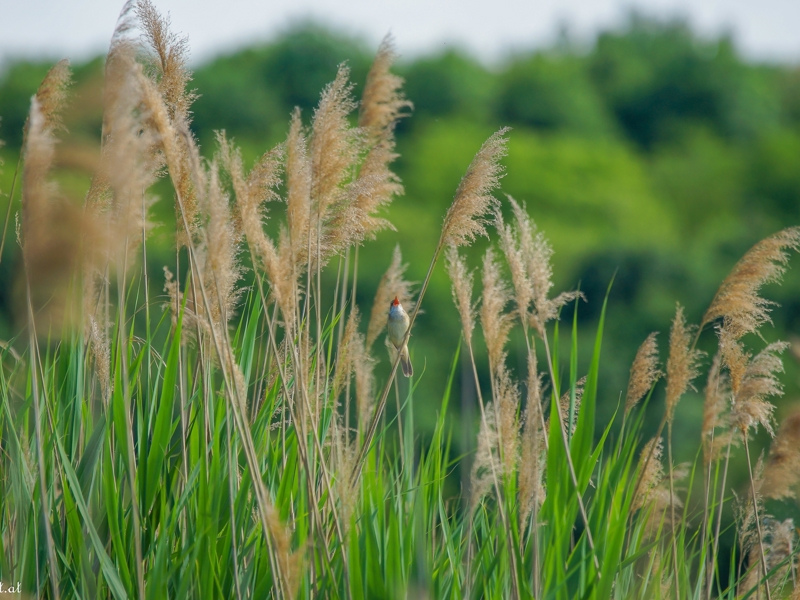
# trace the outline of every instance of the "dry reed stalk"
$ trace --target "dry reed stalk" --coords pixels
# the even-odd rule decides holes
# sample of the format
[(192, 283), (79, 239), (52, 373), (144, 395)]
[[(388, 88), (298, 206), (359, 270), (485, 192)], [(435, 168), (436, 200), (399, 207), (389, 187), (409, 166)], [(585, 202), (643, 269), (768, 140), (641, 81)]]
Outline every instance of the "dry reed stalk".
[(22, 250), (27, 304), (32, 401), (34, 413), (35, 447), (39, 489), (44, 525), (46, 553), (51, 592), (56, 600), (60, 598), (58, 565), (50, 517), (49, 495), (45, 472), (45, 459), (42, 426), (43, 420), (37, 368), (38, 352), (36, 322), (33, 294), (37, 287), (47, 284), (48, 288), (43, 290), (48, 301), (64, 286), (72, 271), (79, 250), (73, 239), (80, 232), (71, 210), (56, 198), (57, 190), (49, 175), (55, 152), (55, 132), (60, 126), (60, 114), (71, 75), (67, 61), (60, 61), (49, 71), (32, 101), (23, 136)]
[[(762, 525), (762, 519), (766, 521), (771, 518), (763, 510), (763, 499), (760, 492), (763, 471), (763, 460), (759, 459), (754, 470), (751, 462), (747, 438), (745, 436), (744, 440), (750, 480), (750, 496), (744, 504), (740, 506), (738, 513), (739, 529), (739, 538), (743, 553), (749, 555), (751, 569), (744, 581), (740, 585), (740, 591), (746, 591), (756, 586), (761, 578), (769, 572), (767, 560), (765, 531)], [(767, 599), (771, 597), (770, 583), (766, 580), (765, 585)], [(754, 567), (757, 562), (759, 567)]]
[[(631, 508), (631, 512), (644, 509), (649, 510), (645, 528), (648, 535), (652, 536), (658, 531), (664, 516), (668, 510), (682, 507), (682, 501), (675, 493), (662, 464), (663, 444), (661, 438), (655, 438), (646, 443), (640, 454), (639, 467), (641, 484), (637, 490)], [(674, 480), (679, 480), (685, 477), (689, 472), (683, 467), (675, 469), (672, 476)], [(676, 520), (672, 517), (668, 522), (671, 528), (675, 525)]]
[(521, 439), (521, 452), (518, 472), (519, 476), (520, 520), (520, 530), (524, 530), (524, 526), (534, 509), (538, 510), (545, 498), (544, 477), (546, 456), (545, 451), (542, 408), (542, 380), (537, 370), (535, 353), (529, 353), (528, 359), (527, 401), (523, 421), (523, 429)]
[(748, 333), (756, 332), (763, 323), (770, 321), (769, 315), (770, 307), (775, 304), (759, 296), (760, 289), (765, 284), (779, 282), (785, 271), (789, 256), (788, 251), (800, 249), (800, 228), (792, 227), (781, 231), (759, 242), (743, 256), (720, 286), (701, 322), (701, 328), (719, 318), (725, 318), (725, 326), (736, 341)]
[[(514, 290), (514, 295), (517, 307), (517, 312), (520, 317), (527, 336), (528, 316), (529, 308), (533, 300), (534, 291), (526, 266), (525, 258), (517, 240), (518, 236), (510, 225), (505, 224), (499, 208), (495, 206), (495, 225), (500, 236), (500, 247), (506, 259), (509, 269)], [(517, 217), (517, 228), (523, 232), (529, 221), (521, 221)], [(513, 199), (508, 199), (513, 203)]]
[(659, 368), (658, 357), (658, 350), (656, 338), (658, 332), (652, 332), (645, 340), (638, 349), (630, 370), (629, 382), (627, 388), (624, 412), (626, 416), (642, 399), (651, 389), (654, 384), (662, 374)]

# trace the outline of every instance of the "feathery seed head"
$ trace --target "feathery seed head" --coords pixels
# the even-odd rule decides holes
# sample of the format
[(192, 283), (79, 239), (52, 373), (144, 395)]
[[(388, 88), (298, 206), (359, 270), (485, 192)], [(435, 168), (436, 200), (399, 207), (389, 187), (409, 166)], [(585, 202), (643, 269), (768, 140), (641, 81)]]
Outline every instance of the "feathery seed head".
[(692, 335), (695, 328), (687, 326), (684, 315), (682, 306), (678, 305), (670, 333), (670, 341), (669, 356), (667, 366), (666, 403), (667, 419), (671, 422), (674, 417), (675, 409), (681, 397), (692, 385), (692, 381), (698, 374), (698, 362), (703, 352), (692, 348)]
[(795, 411), (782, 424), (771, 446), (769, 456), (765, 467), (763, 481), (761, 488), (763, 495), (768, 498), (779, 499), (796, 497), (797, 485), (800, 481), (800, 411)]
[(779, 355), (788, 348), (788, 343), (782, 342), (774, 342), (766, 347), (759, 353), (750, 359), (739, 388), (733, 397), (732, 416), (733, 422), (743, 434), (747, 435), (749, 428), (756, 428), (760, 423), (773, 437), (773, 414), (775, 407), (767, 398), (782, 395), (783, 388), (776, 374), (783, 372), (783, 363)]
[(781, 231), (759, 242), (743, 256), (720, 286), (701, 322), (701, 327), (721, 317), (725, 317), (725, 326), (737, 341), (746, 334), (756, 332), (761, 325), (769, 320), (769, 310), (774, 303), (758, 296), (762, 286), (768, 283), (779, 282), (785, 271), (789, 256), (788, 251), (800, 249), (800, 227), (792, 227)]
[(625, 414), (629, 413), (651, 389), (653, 385), (661, 375), (658, 365), (658, 351), (656, 339), (657, 332), (652, 332), (645, 340), (639, 348), (631, 367), (629, 381), (626, 395)]
[(485, 217), (498, 202), (491, 194), (497, 187), (503, 174), (503, 169), (499, 162), (506, 152), (507, 139), (505, 135), (510, 129), (506, 127), (501, 129), (488, 138), (474, 158), (458, 187), (454, 199), (445, 216), (442, 230), (441, 243), (446, 245), (459, 246), (471, 243), (477, 236), (486, 236)]
[(719, 351), (712, 361), (705, 389), (705, 395), (701, 436), (703, 446), (704, 464), (708, 465), (719, 456), (721, 450), (734, 440), (733, 433), (730, 429), (730, 415), (726, 410), (729, 405), (731, 394), (729, 379), (722, 370), (722, 361), (721, 354)]
[(488, 351), (490, 365), (493, 369), (503, 362), (505, 345), (512, 326), (512, 316), (504, 311), (510, 299), (510, 295), (507, 285), (503, 280), (500, 271), (493, 249), (489, 247), (484, 258), (482, 276), (483, 290), (481, 308), (481, 323)]
[(446, 255), (448, 272), (452, 285), (452, 294), (460, 316), (463, 334), (467, 345), (471, 348), (473, 331), (475, 324), (475, 308), (472, 301), (473, 285), (473, 273), (468, 270), (464, 260), (459, 254), (456, 246), (447, 246)]

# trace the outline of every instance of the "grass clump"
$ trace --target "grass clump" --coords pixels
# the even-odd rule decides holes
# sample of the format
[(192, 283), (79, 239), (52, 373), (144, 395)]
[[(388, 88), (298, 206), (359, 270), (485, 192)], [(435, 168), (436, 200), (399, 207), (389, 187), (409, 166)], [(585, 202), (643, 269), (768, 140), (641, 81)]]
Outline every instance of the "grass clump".
[[(673, 324), (666, 370), (666, 409), (655, 437), (644, 443), (644, 413), (662, 372), (654, 333), (637, 352), (621, 414), (600, 430), (595, 418), (604, 320), (600, 319), (586, 373), (578, 372), (578, 291), (552, 295), (551, 247), (522, 204), (508, 198), (512, 220), (507, 224), (495, 193), (500, 181), (508, 130), (500, 129), (479, 148), (455, 193), (427, 272), (415, 296), (398, 247), (370, 308), (356, 306), (359, 246), (392, 225), (381, 212), (403, 188), (393, 171), (395, 125), (410, 106), (391, 67), (395, 54), (389, 37), (380, 46), (360, 103), (343, 65), (307, 125), (298, 109), (292, 113), (286, 141), (265, 153), (248, 171), (235, 142), (219, 132), (215, 155), (204, 160), (189, 127), (192, 100), (185, 44), (148, 0), (126, 7), (106, 61), (105, 114), (97, 174), (81, 207), (61, 197), (49, 174), (70, 72), (65, 62), (55, 66), (32, 101), (22, 160), (23, 202), (20, 233), (27, 318), (25, 333), (0, 348), (0, 578), (33, 596), (48, 598), (453, 597), (481, 598), (782, 597), (794, 592), (796, 534), (791, 520), (770, 517), (764, 502), (796, 497), (797, 414), (781, 426), (766, 463), (752, 464), (749, 440), (759, 424), (773, 433), (772, 397), (779, 395), (782, 343), (771, 343), (753, 356), (741, 340), (767, 322), (770, 303), (759, 295), (762, 284), (782, 277), (789, 249), (797, 249), (800, 229), (785, 230), (759, 244), (732, 270), (697, 328), (688, 324), (679, 305)], [(419, 380), (400, 385), (396, 378), (400, 355), (391, 356), (389, 373), (377, 375), (373, 345), (383, 334), (389, 302), (396, 296), (411, 309), (406, 344), (443, 251), (462, 328), (434, 429), (423, 444), (414, 426), (413, 395)], [(697, 343), (704, 330), (718, 334), (719, 352), (708, 371), (700, 458), (690, 466), (672, 464), (672, 426), (677, 404), (703, 368)], [(176, 214), (175, 262), (165, 269), (164, 301), (146, 272), (152, 185), (163, 177), (171, 182)], [(451, 454), (448, 409), (462, 347), (480, 407), (475, 456), (456, 457)], [(733, 502), (726, 482), (733, 448), (743, 444), (750, 484), (738, 499), (739, 517), (731, 522), (722, 510)], [(480, 305), (463, 250), (494, 225), (500, 242), (482, 261)], [(512, 371), (506, 345), (517, 326), (525, 337), (525, 373)], [(730, 527), (738, 531), (739, 548), (728, 566), (719, 563), (719, 535)], [(457, 468), (471, 472), (468, 488), (453, 494), (450, 473)], [(488, 353), (488, 372), (478, 363), (476, 323)], [(572, 331), (565, 343), (559, 317), (573, 306)], [(397, 410), (388, 421), (387, 404), (394, 389)], [(271, 224), (275, 212), (285, 212), (285, 223)], [(359, 314), (371, 315), (363, 334)]]

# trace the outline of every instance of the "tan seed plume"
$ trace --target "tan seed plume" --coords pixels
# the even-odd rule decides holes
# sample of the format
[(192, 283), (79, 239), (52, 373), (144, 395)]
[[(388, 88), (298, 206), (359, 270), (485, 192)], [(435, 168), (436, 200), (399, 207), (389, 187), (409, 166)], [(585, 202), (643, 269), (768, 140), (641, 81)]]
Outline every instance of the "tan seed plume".
[(792, 227), (781, 231), (759, 242), (743, 256), (720, 286), (701, 322), (701, 327), (723, 317), (727, 320), (725, 326), (737, 340), (746, 334), (755, 332), (765, 322), (769, 321), (770, 307), (773, 303), (759, 296), (760, 288), (766, 284), (780, 281), (785, 271), (789, 256), (788, 250), (797, 250), (800, 246), (800, 228)]
[(650, 390), (661, 374), (658, 363), (658, 350), (656, 338), (658, 332), (652, 332), (645, 340), (639, 348), (631, 367), (629, 381), (626, 395), (625, 414), (629, 413), (642, 399)]
[(504, 170), (499, 162), (506, 152), (507, 139), (504, 135), (511, 129), (503, 128), (486, 140), (474, 158), (458, 187), (453, 201), (444, 219), (440, 244), (445, 245), (459, 246), (471, 243), (477, 236), (486, 236), (485, 217), (498, 202), (490, 193), (498, 186)]
[(783, 388), (776, 375), (783, 372), (783, 363), (780, 356), (788, 347), (788, 343), (782, 342), (774, 342), (750, 359), (739, 389), (734, 396), (732, 410), (732, 418), (734, 424), (745, 436), (750, 428), (755, 429), (760, 424), (773, 436), (773, 414), (775, 406), (766, 398), (783, 395)]
[(667, 380), (666, 387), (666, 410), (667, 420), (671, 422), (674, 418), (675, 409), (681, 397), (692, 385), (692, 380), (698, 376), (698, 361), (702, 355), (701, 351), (692, 348), (692, 340), (694, 328), (687, 326), (682, 307), (678, 304), (670, 333), (670, 345), (666, 373)]
[(453, 246), (447, 246), (446, 255), (448, 272), (452, 285), (452, 293), (461, 321), (463, 335), (468, 346), (472, 346), (472, 336), (475, 325), (475, 307), (472, 300), (473, 286), (473, 273), (469, 271), (464, 260), (459, 254), (457, 248)]
[(800, 481), (800, 411), (795, 411), (783, 422), (772, 444), (765, 468), (761, 491), (765, 497), (775, 499), (796, 498), (797, 492), (797, 486)]
[(503, 280), (500, 271), (493, 249), (489, 247), (486, 252), (483, 263), (482, 280), (483, 287), (482, 300), (480, 311), (481, 323), (488, 352), (490, 365), (492, 369), (504, 361), (504, 349), (512, 324), (512, 315), (504, 311), (511, 297), (507, 286)]
[(390, 168), (390, 164), (399, 156), (395, 151), (394, 129), (399, 119), (408, 115), (404, 110), (413, 106), (401, 93), (403, 79), (389, 71), (396, 58), (393, 39), (388, 34), (381, 43), (367, 78), (360, 106), (359, 127), (363, 130), (369, 150), (360, 168), (358, 177), (352, 188), (354, 210), (359, 214), (354, 230), (344, 235), (359, 244), (363, 239), (373, 239), (378, 231), (393, 227), (389, 221), (375, 214), (386, 207), (394, 197), (403, 194), (403, 188), (399, 178)]
[(731, 397), (729, 379), (722, 370), (721, 353), (717, 352), (712, 362), (706, 383), (701, 436), (703, 447), (704, 463), (707, 467), (714, 460), (718, 458), (721, 451), (735, 439), (730, 428), (730, 415), (727, 410)]
[[(583, 295), (577, 291), (564, 292), (553, 298), (548, 297), (553, 286), (552, 279), (553, 274), (551, 265), (553, 250), (543, 232), (537, 230), (535, 223), (528, 216), (525, 206), (518, 203), (512, 197), (508, 196), (515, 218), (519, 239), (519, 249), (524, 262), (530, 287), (530, 293), (534, 309), (526, 316), (540, 336), (544, 337), (546, 323), (557, 318), (559, 311), (562, 307)], [(523, 296), (523, 302), (528, 299)]]

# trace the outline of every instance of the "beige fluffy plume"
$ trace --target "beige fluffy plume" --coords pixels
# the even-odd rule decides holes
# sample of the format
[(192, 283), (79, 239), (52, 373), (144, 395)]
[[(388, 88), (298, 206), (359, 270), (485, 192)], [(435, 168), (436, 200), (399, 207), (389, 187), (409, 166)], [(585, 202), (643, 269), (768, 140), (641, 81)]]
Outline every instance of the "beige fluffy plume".
[(666, 412), (668, 421), (673, 421), (675, 409), (680, 399), (688, 389), (692, 387), (692, 381), (698, 376), (698, 362), (703, 353), (692, 347), (692, 340), (694, 331), (693, 327), (687, 326), (682, 307), (678, 304), (670, 333), (670, 345), (666, 371)]
[(746, 334), (755, 332), (765, 322), (769, 321), (770, 307), (773, 303), (759, 296), (759, 292), (762, 286), (768, 283), (779, 282), (785, 271), (789, 256), (788, 250), (797, 250), (800, 246), (800, 228), (792, 227), (781, 231), (759, 242), (743, 256), (720, 286), (701, 322), (701, 327), (714, 321), (719, 318), (725, 318), (725, 325), (737, 340)]
[(767, 462), (765, 466), (761, 492), (765, 497), (774, 499), (797, 498), (797, 486), (800, 481), (800, 411), (794, 411), (782, 424), (775, 439), (772, 444)]
[(469, 271), (464, 260), (459, 254), (455, 247), (449, 246), (446, 251), (446, 256), (448, 272), (452, 285), (452, 295), (461, 319), (462, 331), (467, 344), (470, 348), (472, 344), (472, 336), (475, 325), (475, 307), (472, 300), (473, 288), (473, 273)]
[(639, 348), (631, 367), (624, 412), (629, 413), (644, 397), (650, 390), (661, 374), (658, 363), (658, 350), (656, 338), (658, 332), (652, 332), (645, 340)]
[(498, 201), (490, 194), (498, 186), (504, 170), (499, 162), (506, 152), (507, 139), (504, 135), (511, 129), (503, 128), (486, 140), (474, 158), (458, 187), (452, 204), (445, 215), (440, 243), (444, 245), (460, 246), (471, 243), (477, 236), (486, 236), (485, 219)]

